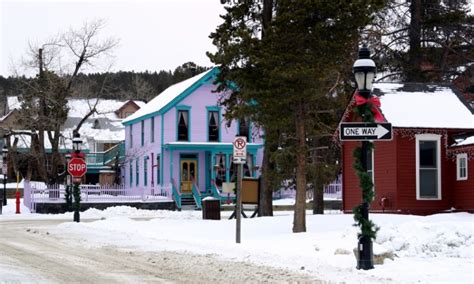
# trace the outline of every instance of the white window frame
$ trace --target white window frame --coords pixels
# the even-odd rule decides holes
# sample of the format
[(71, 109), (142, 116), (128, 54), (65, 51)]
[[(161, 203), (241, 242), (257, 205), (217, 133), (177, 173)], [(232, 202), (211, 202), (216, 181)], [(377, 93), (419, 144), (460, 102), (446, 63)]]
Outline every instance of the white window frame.
[[(456, 159), (456, 172), (457, 180), (460, 181), (467, 180), (468, 178), (468, 164), (467, 153), (460, 153), (462, 154), (457, 154)], [(463, 178), (461, 175), (461, 160), (464, 159), (465, 161), (465, 175)]]
[[(375, 148), (375, 147), (370, 150), (368, 150), (371, 154), (371, 160), (372, 168), (370, 172), (371, 172), (371, 176), (373, 185), (372, 191), (373, 190), (375, 194), (375, 169), (374, 159), (375, 153), (374, 154)], [(374, 194), (374, 199), (375, 197), (375, 195)]]
[[(416, 196), (417, 200), (442, 200), (441, 172), (442, 174), (441, 165), (441, 135), (435, 134), (417, 134), (416, 137)], [(437, 149), (436, 148), (437, 168), (437, 197), (433, 198), (427, 197), (421, 197), (420, 194), (420, 151), (419, 142), (421, 141), (435, 141)]]

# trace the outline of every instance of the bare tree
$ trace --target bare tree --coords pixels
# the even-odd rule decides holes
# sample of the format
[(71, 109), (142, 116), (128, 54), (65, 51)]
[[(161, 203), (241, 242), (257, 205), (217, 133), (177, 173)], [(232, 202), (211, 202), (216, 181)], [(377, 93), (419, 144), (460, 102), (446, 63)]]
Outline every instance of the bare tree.
[[(96, 20), (91, 22), (87, 22), (79, 29), (70, 29), (65, 33), (57, 36), (38, 47), (30, 46), (30, 60), (25, 62), (28, 66), (36, 68), (38, 75), (23, 88), (20, 98), (21, 107), (19, 125), (30, 131), (31, 139), (31, 155), (34, 159), (32, 165), (37, 171), (42, 180), (53, 183), (58, 180), (58, 172), (62, 170), (65, 161), (60, 154), (59, 150), (61, 134), (61, 127), (67, 119), (68, 111), (67, 98), (71, 95), (72, 89), (78, 78), (79, 73), (88, 67), (95, 68), (98, 60), (105, 56), (109, 56), (114, 47), (118, 44), (118, 40), (111, 38), (102, 39), (98, 37), (105, 24), (104, 20)], [(76, 128), (76, 132), (80, 129), (82, 122), (96, 111), (97, 100), (96, 103), (80, 124)], [(48, 155), (46, 149), (52, 149)]]

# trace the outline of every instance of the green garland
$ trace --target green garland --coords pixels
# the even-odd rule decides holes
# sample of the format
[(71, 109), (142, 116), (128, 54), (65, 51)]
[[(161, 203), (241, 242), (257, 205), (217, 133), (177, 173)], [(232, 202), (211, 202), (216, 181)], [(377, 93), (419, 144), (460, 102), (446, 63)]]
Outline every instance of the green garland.
[(66, 210), (67, 211), (69, 212), (72, 211), (72, 201), (73, 199), (72, 194), (71, 190), (72, 191), (71, 185), (66, 185), (65, 192)]
[(74, 184), (73, 188), (74, 206), (75, 211), (80, 211), (80, 203), (81, 199), (80, 186), (79, 184)]
[[(376, 234), (379, 229), (371, 220), (364, 219), (362, 215), (364, 201), (365, 203), (370, 204), (374, 198), (375, 194), (373, 190), (373, 183), (371, 177), (364, 168), (362, 164), (362, 147), (357, 147), (353, 153), (355, 160), (353, 166), (359, 179), (359, 185), (362, 190), (363, 203), (358, 205), (353, 208), (354, 218), (355, 222), (354, 226), (359, 226), (360, 230), (358, 234), (358, 238), (365, 237), (370, 237), (372, 240), (376, 238)], [(371, 105), (365, 104), (355, 107), (355, 113), (362, 117), (364, 122), (374, 122), (374, 116), (371, 110)], [(367, 142), (367, 151), (374, 149), (374, 144), (371, 142)]]

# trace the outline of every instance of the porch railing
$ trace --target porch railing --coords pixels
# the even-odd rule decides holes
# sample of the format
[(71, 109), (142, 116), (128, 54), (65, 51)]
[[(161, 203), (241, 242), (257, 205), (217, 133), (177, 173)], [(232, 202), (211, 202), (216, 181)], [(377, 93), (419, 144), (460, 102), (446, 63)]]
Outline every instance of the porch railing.
[(172, 194), (172, 198), (175, 202), (176, 206), (180, 211), (182, 207), (181, 200), (181, 192), (179, 192), (174, 180), (173, 178), (171, 181)]
[[(342, 200), (342, 184), (340, 183), (332, 183), (323, 187), (323, 197), (325, 200), (334, 199), (338, 200)], [(273, 198), (276, 199), (290, 198), (294, 198), (296, 193), (295, 189), (285, 189), (281, 188), (283, 189), (278, 190), (273, 193)], [(311, 190), (307, 190), (306, 194), (306, 198), (310, 200), (313, 199), (313, 195), (314, 193), (312, 189)]]
[(125, 147), (123, 142), (122, 142), (103, 152), (91, 152), (86, 154), (86, 163), (91, 166), (103, 166), (112, 163), (117, 156), (120, 159), (124, 157), (125, 150), (124, 146)]
[(202, 199), (201, 194), (199, 190), (198, 185), (194, 182), (193, 181), (192, 187), (192, 191), (194, 200), (195, 200), (196, 205), (200, 210), (202, 207)]
[[(163, 186), (156, 186), (152, 188), (133, 188), (133, 189), (120, 185), (101, 186), (99, 185), (81, 185), (81, 202), (95, 203), (120, 202), (130, 202), (137, 201), (141, 202), (158, 201), (172, 201), (172, 193), (171, 184)], [(40, 183), (33, 183), (29, 181), (24, 181), (24, 205), (28, 207), (32, 213), (36, 212), (36, 203), (65, 203), (65, 189), (64, 185), (47, 185)]]

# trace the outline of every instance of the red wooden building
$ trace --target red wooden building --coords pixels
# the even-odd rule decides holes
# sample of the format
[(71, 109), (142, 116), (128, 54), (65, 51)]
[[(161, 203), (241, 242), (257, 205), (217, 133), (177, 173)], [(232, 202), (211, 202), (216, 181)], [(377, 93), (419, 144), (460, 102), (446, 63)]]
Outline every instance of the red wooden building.
[[(457, 91), (446, 85), (408, 83), (404, 84), (380, 83), (374, 85), (373, 94), (380, 98), (382, 112), (386, 121), (392, 123), (393, 131), (393, 141), (375, 141), (375, 149), (368, 153), (368, 168), (374, 182), (375, 198), (371, 205), (370, 212), (382, 212), (423, 215), (451, 211), (465, 211), (474, 212), (474, 112)], [(352, 152), (362, 142), (354, 141), (342, 141), (342, 158), (343, 208), (344, 212), (351, 212), (353, 207), (360, 203), (362, 195), (358, 179), (352, 166), (354, 160)], [(353, 111), (353, 103), (350, 103), (345, 112), (341, 122), (357, 121)]]

